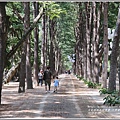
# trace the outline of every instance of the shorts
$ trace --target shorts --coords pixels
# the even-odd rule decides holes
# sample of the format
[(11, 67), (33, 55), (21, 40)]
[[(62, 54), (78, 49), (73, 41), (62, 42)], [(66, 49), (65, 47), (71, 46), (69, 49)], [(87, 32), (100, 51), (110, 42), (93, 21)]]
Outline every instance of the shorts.
[(51, 80), (50, 79), (46, 79), (45, 82), (45, 86), (50, 85), (51, 85)]

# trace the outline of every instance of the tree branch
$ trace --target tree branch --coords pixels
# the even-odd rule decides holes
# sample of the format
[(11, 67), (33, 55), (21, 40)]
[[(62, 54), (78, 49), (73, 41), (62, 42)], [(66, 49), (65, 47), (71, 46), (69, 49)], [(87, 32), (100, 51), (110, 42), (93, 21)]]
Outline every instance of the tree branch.
[(39, 18), (40, 20), (43, 14), (43, 7), (42, 7), (39, 14), (38, 15), (34, 20), (32, 25), (30, 27), (22, 37), (21, 39), (17, 44), (6, 56), (6, 57), (7, 62), (13, 55), (22, 44), (26, 39), (27, 35), (34, 29), (36, 25), (39, 21)]
[(23, 21), (23, 17), (21, 16), (16, 8), (12, 3), (11, 5), (13, 10), (13, 14), (14, 12), (20, 20)]

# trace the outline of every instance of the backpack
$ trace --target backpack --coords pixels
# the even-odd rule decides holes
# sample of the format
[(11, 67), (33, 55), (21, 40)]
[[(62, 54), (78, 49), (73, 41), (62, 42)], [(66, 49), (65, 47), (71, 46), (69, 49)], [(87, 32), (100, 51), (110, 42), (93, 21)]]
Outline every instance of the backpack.
[(47, 79), (51, 79), (51, 72), (49, 71), (45, 71), (44, 74), (44, 80)]

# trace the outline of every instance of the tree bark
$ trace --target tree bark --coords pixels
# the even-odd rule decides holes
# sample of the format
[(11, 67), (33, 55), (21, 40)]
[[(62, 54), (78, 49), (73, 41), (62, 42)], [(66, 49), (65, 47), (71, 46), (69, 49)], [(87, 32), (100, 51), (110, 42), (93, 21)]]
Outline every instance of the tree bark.
[(92, 41), (92, 81), (95, 82), (96, 82), (96, 77), (95, 79), (96, 74), (95, 71), (96, 67), (95, 64), (95, 60), (96, 46), (96, 2), (92, 2), (93, 12), (93, 28)]
[(114, 35), (113, 44), (111, 55), (110, 65), (110, 69), (109, 82), (109, 88), (107, 88), (111, 91), (117, 90), (116, 89), (116, 80), (117, 66), (117, 61), (118, 55), (119, 49), (118, 51), (119, 47), (119, 44), (118, 44), (120, 41), (120, 35), (119, 37), (120, 29), (120, 7), (119, 5), (118, 16), (116, 24), (116, 27)]
[(54, 44), (55, 34), (55, 22), (52, 18), (52, 20), (49, 20), (49, 24), (50, 38), (50, 48), (49, 61), (50, 68), (53, 74), (54, 74), (55, 70), (55, 48)]
[[(31, 53), (30, 38), (30, 34), (29, 34), (26, 39), (27, 39), (27, 44), (26, 59), (26, 77), (27, 85), (27, 89), (33, 89), (32, 78), (31, 62), (30, 59)], [(24, 21), (26, 29), (25, 27), (25, 33), (30, 26), (30, 4), (31, 3), (27, 2), (23, 4), (25, 4), (25, 14)]]
[[(38, 61), (38, 27), (36, 26), (34, 30), (34, 73), (33, 71), (34, 80), (36, 81), (37, 87), (39, 85), (38, 82), (38, 68), (39, 70)], [(39, 3), (37, 2), (32, 3), (34, 4), (34, 17), (35, 19), (38, 14), (39, 12)]]
[(45, 70), (45, 58), (46, 50), (45, 52), (46, 48), (46, 21), (45, 17), (46, 19), (45, 14), (45, 8), (43, 11), (42, 24), (42, 39), (41, 52), (41, 69)]
[(107, 74), (108, 60), (108, 15), (107, 17), (108, 13), (108, 2), (105, 2), (104, 5), (104, 52), (103, 65), (102, 76), (103, 84), (103, 88), (107, 88)]
[(12, 66), (12, 67), (4, 77), (3, 75), (3, 79), (5, 84), (11, 81), (12, 77), (13, 78), (17, 71), (20, 66), (20, 63), (16, 64), (18, 65)]
[(90, 8), (89, 3), (90, 2), (86, 2), (85, 4), (86, 16), (86, 66), (87, 64), (86, 68), (87, 66), (86, 70), (87, 74), (87, 78), (85, 78), (91, 81), (91, 70), (90, 67), (91, 69), (90, 62), (90, 29), (91, 31), (90, 27), (90, 23), (91, 25), (90, 20), (91, 20), (90, 17), (90, 11), (88, 9), (89, 6)]
[[(25, 86), (26, 72), (26, 59), (27, 45), (27, 41), (26, 39), (23, 43), (21, 57), (20, 69), (19, 73), (20, 71), (19, 76), (20, 74), (19, 79), (19, 84), (18, 93), (26, 92), (25, 91)], [(24, 18), (24, 32), (26, 32), (27, 28), (26, 22), (27, 20), (27, 4), (25, 3), (23, 3), (24, 7), (24, 15), (25, 13)]]
[(100, 64), (101, 64), (100, 60), (98, 56), (99, 56), (99, 50), (100, 36), (100, 20), (102, 13), (101, 15), (102, 11), (102, 2), (100, 2), (99, 5), (97, 15), (96, 21), (97, 19), (96, 24), (96, 45), (95, 49), (96, 47), (95, 54), (95, 64), (96, 68), (95, 71), (96, 75), (95, 73), (96, 83), (99, 83), (100, 71)]
[(6, 7), (6, 2), (1, 2), (0, 5), (0, 105), (1, 103), (1, 96), (2, 90), (3, 76), (4, 67), (5, 63), (4, 64), (5, 59), (5, 55), (6, 53), (5, 52), (6, 48), (7, 34), (7, 30), (9, 26), (7, 26), (7, 19), (5, 5)]

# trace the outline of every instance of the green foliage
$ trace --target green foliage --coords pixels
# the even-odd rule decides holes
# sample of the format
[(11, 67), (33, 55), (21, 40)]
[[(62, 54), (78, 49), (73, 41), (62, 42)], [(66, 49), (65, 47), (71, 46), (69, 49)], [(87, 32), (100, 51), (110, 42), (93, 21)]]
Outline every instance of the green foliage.
[[(39, 5), (44, 4), (45, 9), (47, 10), (46, 13), (50, 18), (51, 19), (57, 19), (57, 33), (56, 37), (59, 43), (60, 50), (62, 51), (61, 56), (62, 54), (62, 61), (64, 61), (64, 64), (67, 69), (71, 69), (72, 68), (72, 64), (67, 57), (73, 55), (71, 54), (74, 54), (75, 41), (76, 43), (74, 32), (74, 28), (76, 25), (78, 18), (77, 19), (78, 11), (78, 3), (74, 2), (48, 2), (42, 1), (44, 2), (38, 2), (41, 4)], [(8, 53), (11, 49), (20, 39), (23, 33), (23, 21), (20, 20), (17, 15), (14, 11), (15, 8), (23, 19), (24, 15), (23, 2), (7, 2), (6, 11), (7, 15), (10, 16), (10, 28), (8, 32), (8, 38), (6, 52)], [(108, 13), (108, 21), (109, 19), (108, 26), (110, 28), (114, 28), (116, 24), (119, 3), (115, 2), (109, 2)], [(85, 81), (84, 82), (89, 85), (88, 86), (88, 87), (92, 87), (97, 86), (91, 82), (86, 82), (88, 81), (81, 77), (80, 79)], [(32, 15), (33, 10), (32, 5), (33, 4), (31, 1), (30, 6), (31, 12), (30, 16), (31, 16), (30, 20), (33, 20), (33, 13)], [(31, 49), (32, 53), (31, 57), (33, 62), (34, 43), (31, 43)], [(14, 56), (14, 59), (17, 61), (16, 57), (20, 57), (20, 54), (16, 53), (18, 54)], [(84, 11), (85, 9), (83, 4), (81, 4), (80, 9), (82, 9)], [(103, 16), (101, 19), (101, 27), (102, 29), (103, 22)], [(99, 1), (97, 4), (97, 10), (99, 6)], [(33, 42), (33, 34), (32, 37), (31, 42)], [(102, 37), (100, 37), (101, 43), (102, 41)], [(39, 41), (39, 47), (41, 43)], [(100, 31), (104, 32), (102, 30)], [(39, 35), (42, 36), (42, 34)], [(40, 46), (39, 49), (40, 51)], [(40, 57), (40, 52), (39, 55)], [(101, 36), (103, 36), (102, 34)], [(10, 62), (9, 63), (10, 65)]]
[(106, 104), (110, 106), (112, 105), (113, 106), (117, 105), (115, 104), (120, 104), (120, 96), (114, 95), (110, 94), (112, 95), (108, 95), (102, 100), (104, 100), (104, 104), (103, 102), (104, 106)]
[(72, 69), (71, 65), (72, 67), (72, 63), (68, 60), (64, 61), (64, 63), (66, 65), (64, 65), (67, 70)]
[(111, 95), (115, 94), (118, 94), (118, 91), (109, 91), (109, 90), (105, 88), (101, 88), (99, 91), (100, 95), (105, 94), (113, 94)]
[(97, 84), (93, 82), (89, 81), (87, 81), (88, 88), (97, 88)]
[(78, 75), (75, 76), (80, 80), (81, 80), (83, 79), (84, 78)]
[(60, 14), (66, 14), (65, 10), (61, 9), (59, 5), (59, 4), (56, 3), (58, 2), (45, 2), (46, 4), (45, 8), (47, 8), (47, 13), (46, 11), (47, 15), (51, 18), (50, 19), (56, 18), (60, 18)]
[(100, 84), (89, 81), (78, 75), (75, 76), (80, 80), (83, 80), (86, 85), (87, 83), (88, 88), (96, 88), (101, 87), (101, 84), (99, 83)]
[[(19, 18), (17, 15), (18, 13), (21, 17), (22, 18), (24, 14), (23, 9), (24, 11), (22, 2), (7, 2), (6, 9), (6, 13), (8, 17), (9, 15), (9, 21), (10, 25), (8, 31), (8, 36), (6, 48), (6, 54), (10, 52), (19, 41), (22, 35), (23, 31), (23, 21), (20, 19)], [(6, 68), (9, 69), (20, 60), (21, 51), (19, 48), (17, 52), (16, 50), (16, 52), (9, 61), (6, 62)]]
[(87, 80), (83, 78), (82, 80), (83, 80), (86, 85), (88, 82)]
[(118, 93), (120, 92), (116, 91), (109, 91), (109, 90), (105, 88), (101, 88), (99, 91), (100, 95), (105, 94), (106, 94), (108, 95), (103, 98), (104, 102), (103, 104), (105, 105), (106, 104), (110, 106), (112, 105), (115, 106), (115, 104), (120, 104), (120, 96), (118, 96)]
[[(66, 61), (64, 63), (65, 66), (73, 68), (72, 67), (72, 62), (71, 64), (67, 57), (72, 55), (73, 54), (74, 54), (75, 39), (74, 32), (74, 27), (76, 23), (76, 19), (77, 15), (75, 9), (76, 7), (74, 3), (68, 2), (59, 2), (59, 4), (62, 10), (66, 11), (66, 14), (62, 13), (61, 15), (60, 13), (60, 18), (57, 20), (58, 24), (58, 32), (57, 37), (59, 42), (59, 46), (62, 52), (62, 59), (65, 59), (66, 57)], [(69, 63), (70, 66), (68, 66), (68, 61)]]
[(87, 84), (88, 88), (97, 88), (101, 87), (101, 84), (99, 83), (94, 83), (94, 82), (83, 79), (85, 84)]
[(108, 26), (110, 28), (115, 28), (116, 24), (118, 11), (119, 3), (120, 2), (109, 2), (108, 11), (108, 21), (109, 19)]
[(105, 94), (107, 93), (107, 89), (105, 88), (101, 88), (99, 91), (100, 95)]

